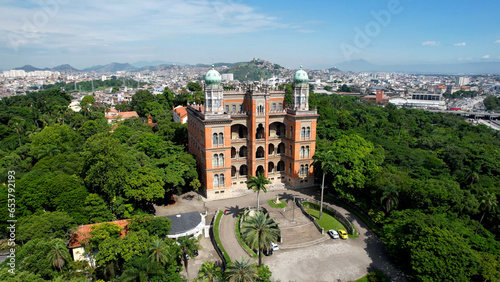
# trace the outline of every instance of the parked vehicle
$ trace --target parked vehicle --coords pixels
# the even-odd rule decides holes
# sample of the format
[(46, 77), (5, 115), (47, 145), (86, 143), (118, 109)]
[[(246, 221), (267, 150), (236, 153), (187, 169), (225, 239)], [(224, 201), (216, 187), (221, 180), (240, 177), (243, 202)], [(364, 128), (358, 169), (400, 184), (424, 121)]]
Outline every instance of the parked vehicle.
[(271, 245), (270, 245), (272, 250), (275, 251), (279, 250), (279, 247), (276, 243), (272, 242), (271, 241)]
[(344, 230), (338, 230), (338, 235), (339, 233), (340, 238), (344, 239), (348, 239), (348, 233)]
[(337, 231), (333, 230), (329, 230), (328, 233), (332, 239), (338, 239), (339, 237), (339, 235)]

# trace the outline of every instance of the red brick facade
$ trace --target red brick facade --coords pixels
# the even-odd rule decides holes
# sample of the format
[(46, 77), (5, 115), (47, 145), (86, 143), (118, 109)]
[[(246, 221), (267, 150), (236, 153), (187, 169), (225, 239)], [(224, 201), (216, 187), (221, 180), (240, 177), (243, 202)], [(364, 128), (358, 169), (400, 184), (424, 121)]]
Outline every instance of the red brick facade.
[(247, 190), (246, 182), (250, 175), (255, 176), (259, 171), (274, 183), (283, 183), (288, 187), (298, 188), (303, 187), (309, 187), (313, 185), (312, 157), (315, 153), (316, 135), (316, 121), (318, 116), (316, 111), (303, 108), (299, 109), (292, 104), (289, 108), (285, 104), (285, 93), (281, 91), (272, 91), (252, 89), (245, 91), (223, 93), (223, 105), (224, 113), (206, 113), (203, 106), (187, 106), (188, 118), (189, 150), (196, 158), (203, 191), (207, 198), (232, 197), (238, 189)]

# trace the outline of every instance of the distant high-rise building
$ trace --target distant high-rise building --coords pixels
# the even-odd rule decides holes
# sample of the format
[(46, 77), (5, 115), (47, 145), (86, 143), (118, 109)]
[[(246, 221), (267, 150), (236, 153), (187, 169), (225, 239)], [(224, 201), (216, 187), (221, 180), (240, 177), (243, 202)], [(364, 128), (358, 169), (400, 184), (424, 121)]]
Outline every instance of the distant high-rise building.
[(302, 68), (296, 72), (293, 80), (291, 105), (285, 105), (285, 92), (281, 90), (270, 90), (266, 87), (260, 89), (253, 85), (248, 85), (246, 91), (242, 91), (223, 93), (222, 77), (214, 68), (205, 75), (205, 105), (187, 105), (188, 121), (188, 150), (195, 155), (203, 191), (207, 198), (232, 197), (248, 191), (246, 183), (250, 176), (255, 176), (260, 173), (273, 183), (295, 188), (308, 187), (312, 186), (314, 181), (312, 163), (315, 150), (317, 111), (309, 109), (308, 101), (309, 89), (307, 73)]
[(234, 74), (232, 73), (225, 73), (227, 74), (222, 74), (222, 81), (233, 81), (234, 79)]
[(459, 86), (463, 86), (469, 84), (470, 80), (470, 78), (468, 77), (459, 77)]

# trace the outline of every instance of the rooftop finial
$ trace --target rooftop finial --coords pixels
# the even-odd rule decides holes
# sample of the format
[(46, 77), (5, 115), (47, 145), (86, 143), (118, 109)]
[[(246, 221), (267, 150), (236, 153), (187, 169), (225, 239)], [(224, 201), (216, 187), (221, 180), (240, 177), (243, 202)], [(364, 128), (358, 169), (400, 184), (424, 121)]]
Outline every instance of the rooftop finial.
[(302, 65), (300, 65), (300, 69), (303, 69)]
[(214, 64), (210, 65), (212, 66), (212, 69), (214, 69)]

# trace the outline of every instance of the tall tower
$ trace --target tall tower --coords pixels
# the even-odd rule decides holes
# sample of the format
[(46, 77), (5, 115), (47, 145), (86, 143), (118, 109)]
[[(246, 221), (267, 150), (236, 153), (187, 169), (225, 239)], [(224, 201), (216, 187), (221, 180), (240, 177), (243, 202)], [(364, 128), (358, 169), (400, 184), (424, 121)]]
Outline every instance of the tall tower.
[(298, 110), (309, 110), (308, 101), (309, 91), (309, 87), (308, 83), (309, 79), (307, 74), (300, 65), (300, 69), (295, 73), (294, 77), (294, 81), (292, 87), (292, 105), (293, 109)]
[(214, 69), (214, 65), (212, 65), (212, 70), (208, 71), (205, 77), (205, 114), (224, 114), (223, 95), (223, 88), (221, 85), (221, 76), (219, 72)]

